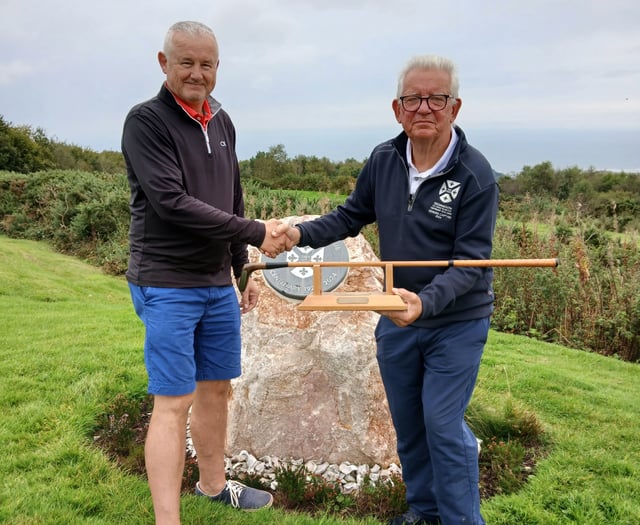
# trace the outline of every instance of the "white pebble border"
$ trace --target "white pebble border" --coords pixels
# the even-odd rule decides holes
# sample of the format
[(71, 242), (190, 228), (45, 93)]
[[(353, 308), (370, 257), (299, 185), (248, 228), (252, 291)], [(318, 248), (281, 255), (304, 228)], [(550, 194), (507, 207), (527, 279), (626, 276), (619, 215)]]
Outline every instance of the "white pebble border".
[[(260, 476), (260, 482), (274, 491), (277, 489), (276, 472), (285, 468), (296, 470), (303, 465), (308, 474), (307, 481), (311, 480), (312, 475), (320, 476), (328, 482), (339, 482), (342, 494), (356, 493), (367, 479), (373, 485), (380, 483), (393, 483), (393, 477), (401, 475), (401, 468), (393, 463), (384, 469), (379, 465), (355, 465), (348, 462), (337, 464), (331, 464), (327, 462), (290, 458), (281, 458), (273, 456), (265, 456), (258, 458), (243, 449), (242, 451), (230, 457), (225, 455), (225, 470), (228, 477), (232, 479), (238, 479), (244, 474), (256, 475)], [(197, 454), (191, 438), (188, 420), (187, 429), (186, 450), (190, 457), (196, 458)]]
[(384, 469), (378, 464), (371, 466), (366, 464), (356, 465), (349, 462), (344, 462), (337, 464), (292, 458), (285, 459), (271, 456), (266, 456), (258, 458), (244, 450), (231, 457), (225, 457), (225, 465), (227, 473), (230, 477), (237, 479), (243, 474), (252, 474), (260, 476), (260, 481), (273, 490), (277, 490), (276, 472), (284, 468), (295, 470), (303, 467), (308, 474), (307, 481), (311, 480), (312, 475), (318, 476), (331, 483), (338, 482), (343, 494), (354, 493), (361, 489), (366, 479), (372, 486), (381, 483), (393, 483), (393, 476), (401, 476), (401, 468), (393, 463)]
[[(225, 456), (225, 469), (228, 476), (233, 479), (238, 479), (244, 474), (256, 475), (260, 476), (260, 482), (274, 491), (277, 489), (276, 472), (285, 468), (296, 470), (303, 466), (307, 473), (307, 480), (310, 481), (312, 475), (319, 476), (331, 483), (338, 482), (343, 493), (347, 494), (354, 493), (361, 489), (366, 480), (372, 485), (387, 483), (393, 484), (395, 479), (401, 476), (401, 467), (393, 463), (384, 468), (377, 464), (371, 466), (366, 464), (356, 465), (349, 462), (343, 462), (339, 464), (329, 464), (328, 462), (290, 458), (285, 459), (272, 456), (265, 456), (258, 458), (243, 449), (241, 452), (230, 457)], [(187, 450), (192, 458), (196, 458), (196, 453), (189, 435), (187, 441)], [(478, 452), (480, 452), (480, 440), (478, 440)]]

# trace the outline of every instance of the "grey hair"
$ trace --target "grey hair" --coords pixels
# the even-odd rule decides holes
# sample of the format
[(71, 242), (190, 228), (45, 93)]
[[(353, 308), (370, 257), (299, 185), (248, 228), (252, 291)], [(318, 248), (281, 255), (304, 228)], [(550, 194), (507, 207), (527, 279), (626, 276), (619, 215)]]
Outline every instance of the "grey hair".
[(457, 69), (453, 61), (447, 58), (435, 55), (420, 55), (410, 59), (402, 70), (399, 75), (397, 89), (397, 98), (403, 94), (405, 79), (408, 73), (414, 70), (438, 70), (447, 72), (451, 80), (450, 91), (451, 89), (450, 97), (459, 98), (459, 82)]
[(194, 36), (208, 36), (212, 38), (216, 44), (217, 49), (217, 40), (212, 29), (206, 25), (202, 23), (194, 21), (181, 21), (172, 25), (167, 32), (164, 41), (163, 52), (166, 56), (172, 51), (173, 45), (173, 38), (176, 33), (182, 33)]

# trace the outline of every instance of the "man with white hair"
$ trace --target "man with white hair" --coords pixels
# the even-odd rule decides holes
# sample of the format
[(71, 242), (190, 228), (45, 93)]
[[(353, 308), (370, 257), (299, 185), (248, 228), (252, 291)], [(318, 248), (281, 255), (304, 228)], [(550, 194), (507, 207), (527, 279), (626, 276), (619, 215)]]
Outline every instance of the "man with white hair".
[[(492, 268), (397, 267), (393, 272), (394, 292), (406, 302), (407, 310), (382, 312), (376, 329), (377, 357), (397, 437), (397, 447), (405, 483), (408, 512), (389, 521), (389, 525), (485, 525), (480, 513), (477, 439), (463, 419), (474, 388), (493, 310)], [(355, 188), (344, 204), (322, 217), (290, 227), (284, 224), (277, 228), (294, 244), (316, 248), (359, 233), (366, 224), (377, 222), (381, 260), (425, 260), (490, 259), (498, 206), (498, 189), (493, 170), (482, 154), (468, 143), (463, 130), (454, 123), (462, 104), (458, 91), (458, 78), (454, 64), (446, 58), (430, 55), (412, 58), (400, 74), (396, 98), (392, 102), (393, 113), (404, 131), (374, 149), (359, 176)]]

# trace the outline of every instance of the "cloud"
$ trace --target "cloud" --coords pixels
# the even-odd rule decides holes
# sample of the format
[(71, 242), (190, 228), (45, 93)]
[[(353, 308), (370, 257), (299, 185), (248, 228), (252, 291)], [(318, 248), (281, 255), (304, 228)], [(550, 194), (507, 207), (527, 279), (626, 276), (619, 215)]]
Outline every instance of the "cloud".
[(36, 74), (36, 69), (31, 64), (18, 60), (14, 60), (7, 63), (0, 63), (0, 85), (8, 85), (16, 83)]
[[(118, 149), (122, 121), (130, 106), (155, 94), (164, 78), (155, 60), (166, 30), (175, 20), (200, 19), (214, 28), (221, 47), (221, 64), (215, 96), (219, 98), (244, 136), (297, 136), (301, 149), (303, 137), (317, 130), (347, 138), (357, 130), (398, 130), (390, 108), (398, 72), (410, 55), (435, 52), (453, 58), (459, 66), (463, 107), (458, 121), (464, 126), (501, 130), (533, 128), (615, 130), (623, 128), (640, 130), (640, 34), (637, 30), (640, 8), (636, 0), (532, 0), (528, 2), (456, 0), (441, 5), (417, 0), (374, 2), (367, 0), (237, 0), (231, 3), (195, 0), (183, 5), (172, 0), (89, 2), (82, 0), (0, 2), (0, 46), (4, 50), (0, 70), (0, 113), (9, 121), (41, 127), (63, 140), (94, 148)], [(309, 148), (331, 157), (329, 145), (310, 138)]]

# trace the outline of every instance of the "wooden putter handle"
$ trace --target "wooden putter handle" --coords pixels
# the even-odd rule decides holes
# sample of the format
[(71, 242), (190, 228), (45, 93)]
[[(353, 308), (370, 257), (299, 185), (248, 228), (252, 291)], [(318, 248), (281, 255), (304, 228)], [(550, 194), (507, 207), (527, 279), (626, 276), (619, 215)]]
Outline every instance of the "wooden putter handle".
[(315, 266), (326, 267), (388, 267), (423, 267), (557, 267), (560, 259), (554, 258), (540, 259), (469, 259), (421, 261), (349, 261), (303, 262), (258, 262), (245, 264), (237, 284), (239, 289), (242, 293), (246, 288), (250, 274), (256, 270), (275, 269), (290, 267), (311, 267)]

